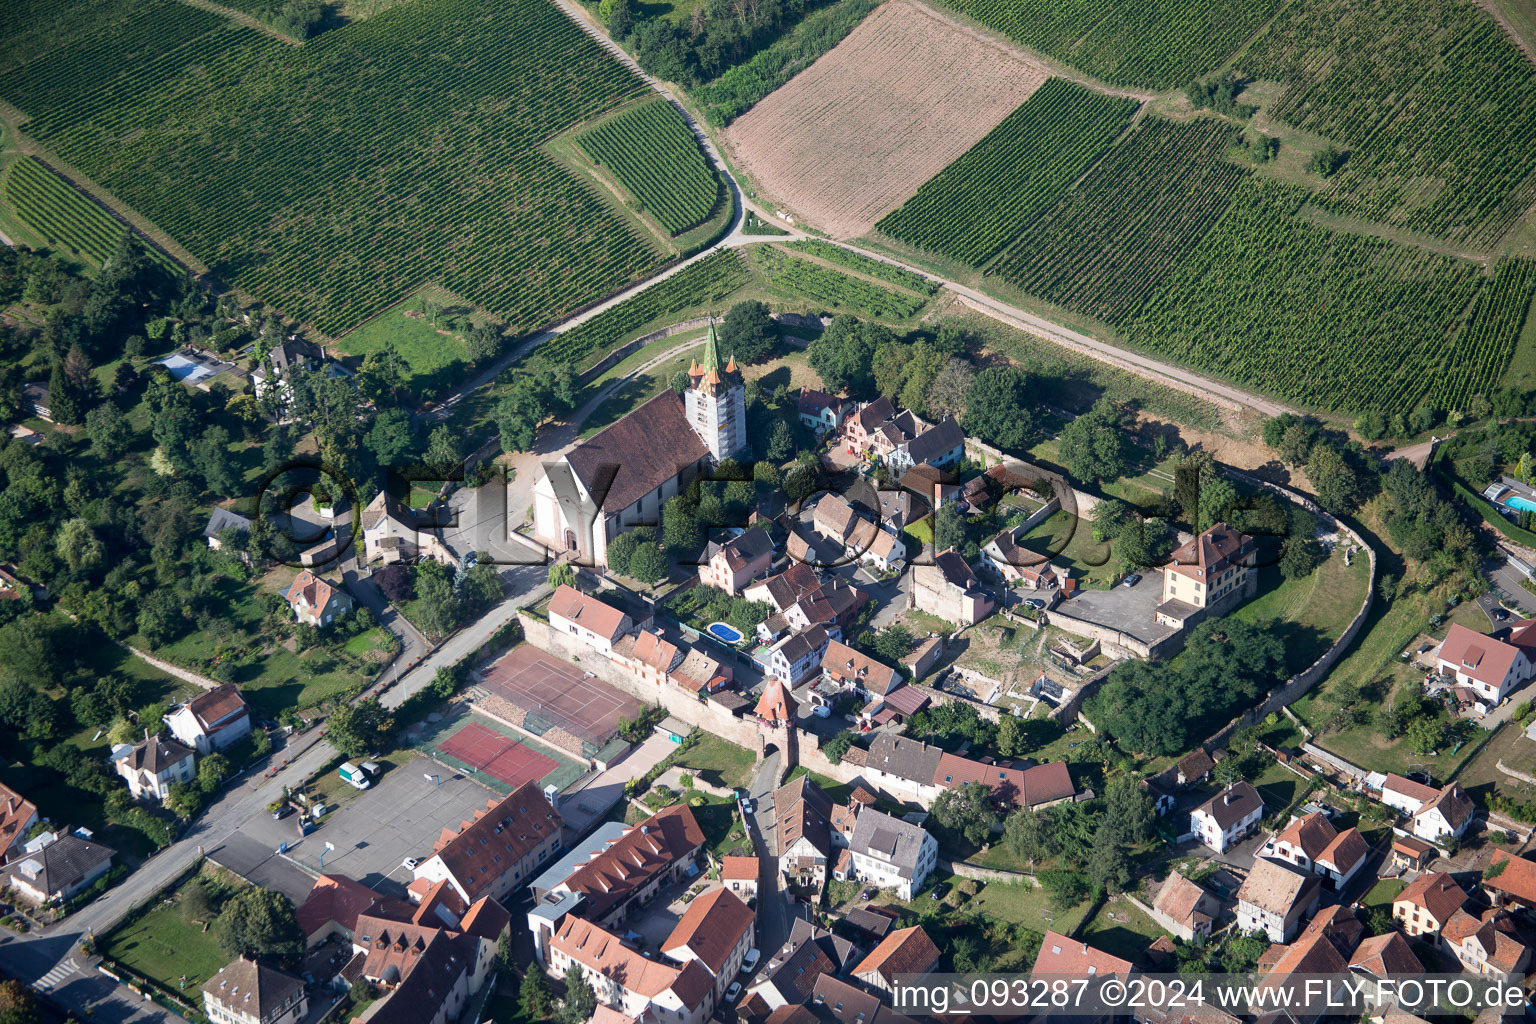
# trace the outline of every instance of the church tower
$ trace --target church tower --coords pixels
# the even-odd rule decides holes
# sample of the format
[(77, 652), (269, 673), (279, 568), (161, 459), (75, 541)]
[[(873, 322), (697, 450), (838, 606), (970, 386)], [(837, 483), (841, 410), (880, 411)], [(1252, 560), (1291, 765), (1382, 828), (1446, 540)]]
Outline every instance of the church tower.
[(743, 379), (733, 357), (722, 366), (714, 323), (710, 318), (703, 364), (693, 363), (689, 371), (689, 388), (685, 397), (687, 418), (691, 427), (702, 439), (717, 463), (727, 459), (747, 447), (745, 398)]

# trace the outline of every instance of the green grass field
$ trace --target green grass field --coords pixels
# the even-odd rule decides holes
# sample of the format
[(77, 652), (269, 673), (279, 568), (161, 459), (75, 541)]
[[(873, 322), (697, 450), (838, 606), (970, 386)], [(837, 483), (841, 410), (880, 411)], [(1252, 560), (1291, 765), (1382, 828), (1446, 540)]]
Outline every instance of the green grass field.
[(1032, 551), (1049, 556), (1052, 563), (1070, 570), (1081, 586), (1109, 588), (1115, 574), (1110, 545), (1093, 540), (1091, 523), (1065, 512), (1057, 512), (1038, 525), (1025, 536), (1021, 545)]
[[(409, 368), (406, 385), (419, 396), (429, 397), (462, 380), (469, 357), (463, 330), (448, 325), (469, 313), (462, 306), (446, 304), (449, 311), (439, 316), (436, 327), (421, 312), (422, 293), (418, 292), (403, 302), (384, 311), (339, 339), (335, 346), (344, 354), (361, 357), (392, 345)], [(435, 298), (436, 290), (429, 290)]]
[(1312, 573), (1297, 580), (1284, 580), (1277, 567), (1265, 566), (1259, 570), (1259, 594), (1231, 613), (1235, 618), (1254, 623), (1273, 622), (1285, 641), (1288, 671), (1295, 673), (1313, 663), (1342, 634), (1359, 610), (1369, 582), (1369, 560), (1357, 551), (1350, 566), (1345, 566), (1342, 551), (1337, 550)]
[(1064, 934), (1070, 934), (1083, 919), (1090, 906), (1088, 901), (1059, 913), (1051, 909), (1045, 889), (1029, 885), (989, 882), (971, 902), (971, 908), (986, 916), (1022, 925), (1032, 930), (1043, 932), (1048, 929)]
[(673, 753), (667, 760), (668, 764), (683, 767), (711, 785), (733, 788), (747, 786), (757, 759), (751, 751), (709, 734), (704, 734), (688, 747)]
[(177, 904), (177, 896), (173, 895), (170, 907), (162, 904), (149, 911), (132, 923), (106, 937), (102, 943), (102, 952), (134, 971), (158, 982), (172, 992), (184, 991), (189, 1002), (201, 1006), (200, 986), (232, 959), (222, 952), (210, 931), (204, 931), (202, 924), (189, 921)]

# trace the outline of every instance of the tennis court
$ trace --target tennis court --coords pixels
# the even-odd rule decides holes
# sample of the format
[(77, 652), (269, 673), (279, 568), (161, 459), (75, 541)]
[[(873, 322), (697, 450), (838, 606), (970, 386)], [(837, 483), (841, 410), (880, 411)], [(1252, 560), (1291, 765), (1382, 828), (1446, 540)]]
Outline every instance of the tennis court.
[(441, 751), (485, 772), (515, 788), (527, 781), (537, 781), (558, 766), (553, 758), (538, 752), (479, 723), (472, 723), (460, 729), (439, 745)]
[(505, 654), (483, 672), (479, 687), (523, 711), (524, 719), (513, 723), (540, 737), (559, 730), (580, 741), (584, 756), (593, 756), (607, 745), (618, 732), (619, 718), (637, 719), (645, 711), (642, 702), (582, 672), (580, 668), (556, 658), (526, 643)]
[(585, 774), (588, 767), (585, 763), (545, 749), (498, 721), (473, 713), (467, 704), (457, 703), (446, 711), (428, 716), (428, 720), (411, 724), (406, 731), (405, 741), (441, 764), (474, 779), (499, 794), (505, 795), (525, 781), (535, 781), (543, 788), (552, 785), (562, 790)]

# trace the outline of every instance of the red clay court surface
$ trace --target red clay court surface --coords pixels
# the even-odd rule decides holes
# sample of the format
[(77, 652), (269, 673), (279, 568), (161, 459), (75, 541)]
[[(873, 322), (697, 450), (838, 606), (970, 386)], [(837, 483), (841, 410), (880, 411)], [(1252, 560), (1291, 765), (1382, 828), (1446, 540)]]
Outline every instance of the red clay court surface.
[(617, 733), (620, 716), (635, 720), (644, 712), (644, 705), (638, 700), (594, 678), (587, 678), (579, 668), (526, 644), (514, 649), (490, 666), (480, 684), (487, 690), (534, 714), (596, 748), (601, 748)]
[(528, 781), (538, 782), (558, 766), (559, 762), (478, 723), (472, 723), (461, 728), (438, 747), (441, 751), (506, 783), (514, 788)]

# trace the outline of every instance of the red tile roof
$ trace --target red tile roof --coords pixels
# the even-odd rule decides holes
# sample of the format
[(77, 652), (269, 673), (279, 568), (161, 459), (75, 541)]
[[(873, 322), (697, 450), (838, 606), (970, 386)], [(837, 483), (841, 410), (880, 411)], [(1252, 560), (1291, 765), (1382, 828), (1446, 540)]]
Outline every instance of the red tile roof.
[(0, 784), (0, 861), (4, 860), (5, 851), (25, 838), (25, 831), (30, 825), (33, 816), (37, 814), (36, 806), (8, 787)]
[(1408, 903), (1424, 909), (1442, 926), (1448, 921), (1452, 914), (1466, 902), (1467, 895), (1446, 872), (1428, 872), (1422, 874), (1407, 886), (1395, 899), (1393, 904)]
[(1335, 837), (1329, 844), (1314, 860), (1333, 867), (1340, 875), (1347, 874), (1368, 852), (1368, 846), (1358, 829), (1351, 827)]
[(1386, 934), (1369, 938), (1361, 942), (1350, 958), (1349, 969), (1364, 971), (1378, 978), (1397, 976), (1416, 976), (1423, 973), (1424, 967), (1413, 953), (1402, 933), (1391, 931)]
[(1490, 868), (1503, 867), (1496, 876), (1485, 873), (1482, 884), (1485, 889), (1504, 894), (1532, 906), (1536, 906), (1536, 863), (1521, 857), (1515, 857), (1502, 850), (1496, 850), (1493, 855)]
[(1321, 812), (1313, 812), (1302, 817), (1294, 819), (1276, 837), (1276, 843), (1286, 843), (1302, 850), (1310, 860), (1316, 861), (1337, 837), (1339, 833)]
[(890, 983), (899, 974), (926, 974), (934, 969), (940, 959), (940, 951), (933, 941), (919, 925), (889, 933), (854, 970), (855, 976), (876, 973)]
[(675, 804), (632, 827), (624, 835), (570, 875), (563, 884), (566, 889), (584, 894), (592, 917), (600, 919), (679, 860), (690, 855), (705, 843), (705, 836), (687, 805)]
[(649, 959), (632, 947), (625, 945), (619, 937), (586, 920), (568, 914), (563, 924), (550, 941), (551, 948), (561, 952), (590, 969), (611, 979), (623, 989), (653, 1000), (670, 989), (690, 1009), (697, 1008), (713, 988), (713, 978), (697, 961), (690, 961), (681, 969)]
[(679, 960), (678, 952), (686, 947), (718, 977), (726, 965), (732, 952), (752, 928), (756, 915), (743, 901), (728, 889), (716, 888), (694, 899), (661, 947), (662, 951)]
[(622, 633), (626, 613), (563, 583), (556, 591), (548, 607), (548, 613), (551, 618), (558, 616), (576, 623), (582, 627), (611, 642)]
[(895, 669), (872, 658), (839, 641), (832, 641), (828, 646), (822, 661), (823, 673), (841, 686), (860, 688), (873, 695), (884, 696), (903, 684)]
[(1460, 673), (1493, 687), (1500, 686), (1520, 653), (1520, 648), (1478, 633), (1459, 623), (1451, 626), (1435, 657), (1448, 663)]
[(205, 732), (214, 731), (216, 725), (223, 720), (246, 710), (246, 704), (238, 688), (232, 684), (225, 684), (199, 694), (187, 702), (187, 707), (193, 714)]
[(1049, 930), (1045, 934), (1031, 976), (1062, 977), (1115, 976), (1123, 979), (1129, 974), (1133, 966), (1130, 962), (1099, 950), (1080, 940), (1074, 940)]
[(793, 722), (797, 709), (797, 704), (782, 681), (775, 677), (770, 679), (755, 709), (755, 713), (758, 717), (775, 724)]
[(290, 605), (297, 606), (301, 599), (315, 614), (323, 615), (327, 606), (337, 594), (336, 588), (307, 569), (298, 574), (286, 594), (286, 598)]
[(359, 915), (366, 912), (379, 916), (408, 920), (415, 909), (408, 903), (381, 895), (363, 884), (345, 876), (325, 874), (316, 881), (304, 903), (297, 909), (296, 916), (301, 929), (306, 936), (314, 935), (329, 922), (334, 921), (348, 932), (354, 931)]
[(1440, 794), (1437, 789), (1417, 782), (1396, 774), (1388, 774), (1386, 782), (1383, 786), (1383, 792), (1388, 791), (1412, 798), (1424, 803), (1434, 800)]
[(522, 858), (553, 835), (558, 837), (563, 823), (561, 816), (552, 808), (537, 784), (526, 782), (500, 801), (488, 801), (486, 811), (476, 813), (474, 822), (461, 822), (460, 832), (444, 828), (433, 850), (472, 901), (479, 899), (501, 875), (514, 869)]
[(1170, 557), (1167, 568), (1192, 578), (1203, 581), (1225, 570), (1232, 564), (1249, 560), (1254, 552), (1253, 540), (1224, 523), (1217, 523), (1201, 534), (1175, 550)]
[(462, 918), (459, 929), (466, 933), (492, 941), (498, 941), (501, 935), (510, 925), (511, 915), (499, 902), (489, 897), (482, 897), (469, 908)]
[(757, 881), (759, 877), (759, 863), (757, 857), (728, 855), (722, 858), (721, 878), (726, 881)]
[(1211, 921), (1210, 915), (1202, 912), (1196, 913), (1207, 893), (1202, 887), (1175, 871), (1171, 872), (1167, 880), (1159, 891), (1154, 905), (1157, 910), (1181, 925), (1192, 926), (1202, 917), (1206, 923)]

